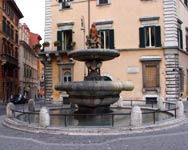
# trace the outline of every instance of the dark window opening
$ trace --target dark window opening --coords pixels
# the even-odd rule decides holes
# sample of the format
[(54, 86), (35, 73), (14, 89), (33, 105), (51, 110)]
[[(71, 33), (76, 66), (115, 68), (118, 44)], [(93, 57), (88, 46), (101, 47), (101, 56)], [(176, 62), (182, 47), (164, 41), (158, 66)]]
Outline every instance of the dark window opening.
[(161, 33), (160, 26), (148, 26), (144, 27), (141, 27), (139, 30), (140, 45), (139, 46), (140, 48), (151, 47), (161, 47)]
[(57, 50), (62, 51), (66, 51), (73, 50), (74, 44), (73, 46), (72, 35), (72, 30), (61, 30), (63, 31), (58, 31), (57, 34), (57, 40), (60, 41), (61, 45), (60, 43), (60, 46), (58, 46)]
[(59, 0), (59, 3), (61, 3), (61, 8), (64, 9), (71, 8), (71, 1), (74, 1), (72, 0)]
[(178, 34), (178, 47), (181, 49), (183, 49), (183, 40), (182, 37), (183, 39), (182, 35), (182, 31), (179, 27), (177, 30)]
[(110, 29), (106, 30), (101, 30), (99, 31), (101, 46), (100, 44), (100, 48), (105, 49), (114, 49), (114, 30)]
[(157, 97), (146, 97), (146, 104), (157, 104)]
[(72, 80), (72, 76), (70, 72), (66, 71), (65, 73), (64, 71), (63, 78), (64, 82), (71, 82)]
[(108, 0), (99, 0), (99, 4), (108, 4)]

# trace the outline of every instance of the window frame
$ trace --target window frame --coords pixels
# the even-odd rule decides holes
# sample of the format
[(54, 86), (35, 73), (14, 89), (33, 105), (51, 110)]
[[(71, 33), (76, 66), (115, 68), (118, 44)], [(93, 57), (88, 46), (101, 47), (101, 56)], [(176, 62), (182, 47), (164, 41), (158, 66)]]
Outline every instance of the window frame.
[(183, 35), (181, 28), (177, 28), (177, 33), (178, 47), (181, 49), (183, 49), (183, 38), (182, 35), (183, 37), (182, 33)]
[(7, 5), (5, 0), (3, 0), (3, 5), (2, 3), (3, 7), (4, 12), (6, 9), (6, 5)]
[[(67, 70), (64, 71), (63, 69), (63, 81), (64, 83), (69, 82), (73, 81), (72, 80), (71, 68), (70, 71), (65, 71)], [(66, 82), (65, 80), (66, 78)]]
[(65, 83), (64, 80), (64, 75), (66, 72), (70, 72), (71, 76), (71, 81), (74, 81), (73, 70), (74, 68), (73, 67), (74, 63), (72, 62), (68, 62), (66, 63), (61, 63), (57, 64), (59, 65), (59, 77), (60, 83)]
[(186, 39), (185, 43), (186, 41), (186, 50), (188, 53), (188, 26), (186, 29), (185, 41)]
[[(144, 26), (139, 28), (139, 47), (142, 48), (150, 48), (159, 47), (163, 46), (161, 44), (161, 27), (157, 25), (153, 25), (151, 26)], [(151, 45), (151, 42), (147, 47), (146, 33), (147, 29), (149, 29), (149, 33), (150, 37), (149, 38), (149, 42), (153, 41), (152, 40), (151, 33), (151, 29), (153, 28), (154, 30), (154, 35), (155, 33), (154, 38), (154, 45)]]
[[(60, 9), (64, 10), (65, 9), (70, 9), (72, 4), (72, 1), (74, 0), (59, 0), (58, 3), (59, 1), (59, 5)], [(69, 5), (66, 5), (67, 4)]]
[(177, 19), (177, 37), (178, 47), (179, 49), (183, 49), (183, 37), (182, 26), (181, 26), (183, 22), (179, 19)]
[[(98, 0), (96, 1), (98, 6), (107, 5), (111, 4), (111, 0), (107, 0), (107, 2), (105, 3), (100, 3), (101, 0)], [(104, 0), (102, 0), (102, 1), (103, 1)]]
[[(73, 33), (72, 29), (68, 29), (70, 30), (63, 30), (57, 31), (57, 40), (61, 42), (60, 44), (61, 45), (57, 47), (57, 50), (60, 51), (69, 51), (73, 50), (73, 44), (72, 46), (73, 40)], [(67, 40), (68, 36), (69, 33), (69, 38), (71, 39)]]
[(184, 0), (184, 4), (188, 7), (188, 0)]
[[(114, 47), (114, 29), (99, 29), (98, 31), (100, 38), (100, 42), (103, 43), (106, 43), (104, 44), (103, 45), (105, 46), (102, 47), (102, 44), (101, 45), (98, 46), (102, 49), (114, 49), (115, 45)], [(103, 32), (104, 38), (102, 38), (101, 33), (102, 34)], [(102, 39), (103, 39), (105, 39), (103, 41), (105, 42), (102, 42)], [(107, 36), (108, 34), (108, 38), (107, 40)]]

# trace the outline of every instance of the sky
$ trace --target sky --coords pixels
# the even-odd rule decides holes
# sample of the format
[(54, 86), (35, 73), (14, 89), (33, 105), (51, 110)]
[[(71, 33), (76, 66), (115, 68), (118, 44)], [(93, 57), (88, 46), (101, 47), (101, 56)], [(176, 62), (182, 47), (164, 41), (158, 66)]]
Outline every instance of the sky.
[(44, 40), (44, 26), (45, 18), (44, 20), (45, 14), (45, 10), (44, 12), (45, 6), (45, 0), (15, 0), (15, 1), (17, 5), (21, 11), (24, 17), (20, 21), (22, 24), (25, 23), (27, 24), (31, 32), (38, 34), (42, 37), (42, 40)]

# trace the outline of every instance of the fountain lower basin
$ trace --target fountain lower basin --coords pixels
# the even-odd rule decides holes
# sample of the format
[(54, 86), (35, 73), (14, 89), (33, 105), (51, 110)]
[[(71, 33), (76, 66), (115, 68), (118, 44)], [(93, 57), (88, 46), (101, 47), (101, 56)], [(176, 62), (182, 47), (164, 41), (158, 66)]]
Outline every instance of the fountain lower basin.
[(102, 112), (106, 112), (109, 111), (109, 106), (119, 100), (119, 95), (122, 90), (130, 91), (133, 89), (133, 85), (132, 82), (126, 81), (81, 81), (77, 82), (73, 82), (56, 85), (55, 89), (58, 90), (63, 91), (67, 91), (67, 92), (69, 96), (69, 101), (74, 104), (77, 104), (82, 111), (80, 112), (85, 112), (86, 108), (85, 110), (86, 107), (88, 111), (86, 112), (96, 112), (94, 113), (100, 112), (103, 110)]

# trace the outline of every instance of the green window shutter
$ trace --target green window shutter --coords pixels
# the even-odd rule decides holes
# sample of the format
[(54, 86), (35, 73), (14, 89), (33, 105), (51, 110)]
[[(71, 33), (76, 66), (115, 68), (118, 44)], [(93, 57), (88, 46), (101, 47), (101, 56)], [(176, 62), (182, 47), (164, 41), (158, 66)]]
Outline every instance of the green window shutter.
[(72, 30), (67, 31), (69, 32), (70, 36), (70, 41), (72, 44), (73, 40), (73, 34)]
[(180, 48), (183, 49), (183, 39), (181, 38), (183, 38), (182, 34), (182, 30), (180, 30)]
[(146, 28), (142, 27), (140, 28), (139, 29), (139, 38), (140, 42), (139, 47), (141, 48), (145, 48), (145, 29)]
[(57, 47), (57, 50), (60, 51), (62, 50), (62, 32), (64, 31), (57, 31), (57, 40), (60, 41), (61, 45), (60, 43), (60, 46)]
[(67, 40), (67, 45), (66, 46), (67, 50), (73, 50), (73, 44), (72, 46), (73, 38), (72, 34), (73, 34), (72, 30), (66, 30), (67, 39), (68, 41)]
[(186, 35), (186, 51), (188, 51), (188, 35)]
[(155, 46), (157, 47), (161, 47), (161, 31), (160, 26), (156, 26), (155, 31), (156, 39), (155, 43), (156, 41)]
[(178, 40), (178, 47), (182, 49), (183, 49), (183, 45), (182, 34), (182, 30), (179, 28), (177, 28)]
[(114, 30), (112, 29), (110, 30), (109, 31), (109, 36), (110, 34), (109, 43), (109, 47), (110, 49), (114, 49), (115, 48), (114, 43)]

